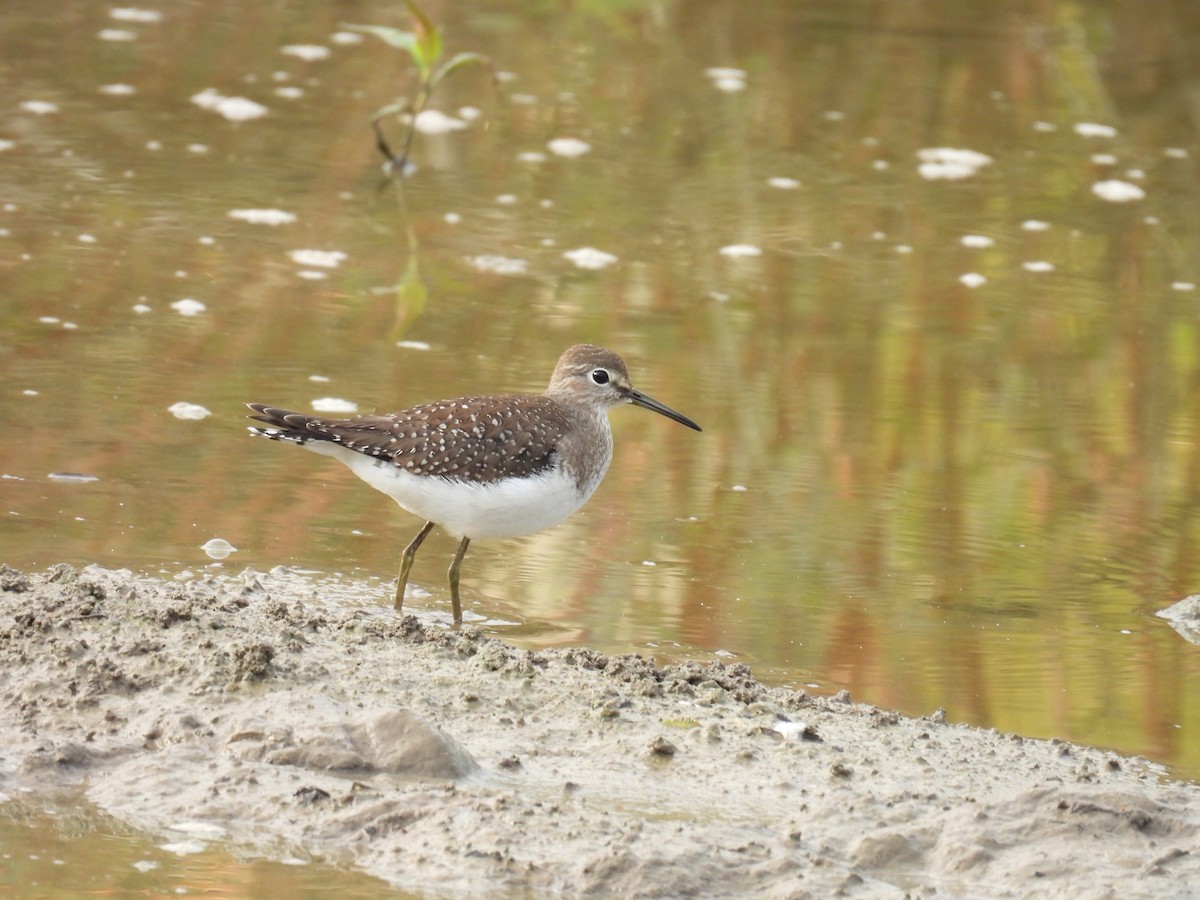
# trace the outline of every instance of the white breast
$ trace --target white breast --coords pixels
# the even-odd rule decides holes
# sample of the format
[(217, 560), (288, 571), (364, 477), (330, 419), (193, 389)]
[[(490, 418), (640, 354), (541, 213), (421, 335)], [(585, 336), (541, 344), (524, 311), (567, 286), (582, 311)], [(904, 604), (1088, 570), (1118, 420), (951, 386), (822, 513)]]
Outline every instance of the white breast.
[(392, 464), (326, 441), (310, 441), (303, 445), (309, 450), (338, 459), (369, 485), (391, 497), (408, 512), (435, 523), (452, 536), (478, 538), (514, 537), (539, 531), (559, 523), (586, 502), (601, 479), (597, 478), (581, 490), (575, 481), (556, 466), (534, 477), (506, 479), (486, 484), (412, 474)]

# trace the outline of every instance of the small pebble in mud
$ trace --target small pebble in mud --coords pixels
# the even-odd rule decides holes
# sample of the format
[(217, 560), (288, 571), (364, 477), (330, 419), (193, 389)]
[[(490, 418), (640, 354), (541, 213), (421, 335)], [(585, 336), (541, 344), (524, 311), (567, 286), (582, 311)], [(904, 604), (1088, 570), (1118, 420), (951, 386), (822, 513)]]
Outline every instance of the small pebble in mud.
[(853, 773), (852, 768), (845, 764), (840, 762), (836, 762), (831, 765), (830, 770), (831, 774), (836, 777), (843, 778), (850, 777)]
[(234, 661), (235, 677), (236, 681), (259, 679), (266, 677), (271, 672), (271, 662), (275, 656), (275, 650), (271, 645), (259, 642), (243, 646), (234, 651)]
[(672, 757), (677, 751), (676, 746), (664, 738), (660, 736), (653, 740), (649, 746), (649, 750), (652, 755), (666, 757)]
[(19, 593), (31, 590), (31, 582), (28, 576), (6, 565), (0, 565), (0, 591)]
[(503, 769), (517, 769), (521, 767), (521, 763), (518, 757), (514, 756), (509, 756), (499, 761), (498, 766)]
[(322, 788), (312, 786), (297, 789), (293, 795), (301, 805), (306, 806), (315, 804), (319, 802), (330, 798), (330, 794)]
[(609, 700), (602, 705), (597, 711), (597, 715), (603, 719), (609, 719), (618, 718), (620, 714), (619, 710), (623, 704), (616, 700)]

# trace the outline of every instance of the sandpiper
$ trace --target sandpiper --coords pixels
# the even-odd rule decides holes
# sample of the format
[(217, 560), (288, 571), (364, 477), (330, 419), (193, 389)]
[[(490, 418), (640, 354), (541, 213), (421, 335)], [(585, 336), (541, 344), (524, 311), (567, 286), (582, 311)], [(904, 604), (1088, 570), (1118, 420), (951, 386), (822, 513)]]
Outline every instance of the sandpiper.
[(401, 611), (409, 574), (418, 548), (436, 524), (461, 541), (448, 573), (454, 624), (462, 624), (458, 573), (471, 539), (526, 535), (556, 525), (589, 500), (610, 465), (613, 445), (607, 410), (628, 403), (650, 409), (700, 432), (697, 423), (632, 387), (625, 363), (617, 354), (592, 344), (569, 347), (560, 357), (545, 393), (474, 396), (425, 404), (386, 415), (366, 415), (345, 419), (326, 418), (257, 404), (247, 404), (268, 427), (249, 427), (253, 435), (299, 443), (312, 451), (337, 458), (368, 484), (391, 497), (403, 508), (426, 522), (404, 551), (393, 606)]

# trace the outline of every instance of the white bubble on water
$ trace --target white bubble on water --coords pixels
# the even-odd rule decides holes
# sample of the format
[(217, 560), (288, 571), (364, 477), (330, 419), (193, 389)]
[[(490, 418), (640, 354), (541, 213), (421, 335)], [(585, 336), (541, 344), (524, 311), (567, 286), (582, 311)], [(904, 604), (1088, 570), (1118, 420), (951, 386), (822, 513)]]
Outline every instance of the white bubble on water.
[[(238, 550), (229, 541), (219, 538), (212, 538), (200, 547), (210, 558), (217, 560), (221, 560), (226, 558)], [(183, 830), (176, 827), (174, 830)]]
[(171, 303), (169, 306), (183, 316), (193, 317), (198, 315), (206, 310), (206, 305), (200, 301), (190, 298), (185, 298)]
[(1116, 179), (1111, 179), (1092, 184), (1092, 193), (1106, 202), (1122, 203), (1136, 201), (1144, 199), (1146, 195), (1143, 189), (1134, 184)]
[(329, 48), (321, 45), (299, 44), (297, 45), (286, 45), (281, 48), (281, 53), (298, 58), (302, 60), (311, 62), (327, 59), (331, 54)]
[(19, 104), (21, 110), (37, 115), (47, 115), (59, 112), (59, 108), (57, 104), (49, 101), (35, 100), (28, 100)]
[(53, 472), (48, 474), (48, 479), (59, 482), (70, 483), (79, 483), (79, 484), (96, 482), (100, 480), (98, 476), (83, 473), (67, 472)]
[(503, 275), (521, 275), (526, 273), (528, 269), (528, 261), (523, 259), (505, 257), (500, 255), (489, 255), (485, 254), (467, 258), (468, 264), (480, 271)]
[(590, 144), (577, 138), (567, 137), (551, 139), (547, 144), (548, 149), (555, 155), (566, 158), (573, 158), (581, 156), (587, 153), (592, 149)]
[(722, 255), (731, 258), (744, 258), (761, 256), (762, 252), (761, 248), (753, 245), (745, 244), (732, 244), (720, 248), (718, 252)]
[(352, 414), (358, 412), (358, 407), (356, 403), (342, 398), (328, 397), (313, 399), (310, 405), (313, 410), (320, 412), (346, 414)]
[(577, 249), (564, 252), (563, 256), (581, 269), (597, 270), (605, 268), (617, 262), (618, 256), (592, 247), (582, 247)]
[(310, 249), (290, 250), (288, 255), (296, 263), (305, 266), (311, 266), (321, 268), (335, 268), (347, 258), (347, 254), (341, 251), (330, 251)]
[(118, 7), (109, 9), (109, 17), (115, 20), (149, 24), (161, 22), (163, 18), (163, 14), (157, 10), (145, 9), (133, 7)]
[(171, 405), (168, 410), (175, 418), (183, 420), (201, 420), (211, 415), (211, 412), (206, 408), (200, 405), (184, 401), (180, 401)]
[(961, 236), (960, 243), (965, 247), (978, 249), (987, 248), (993, 246), (995, 242), (992, 238), (984, 235), (972, 234)]
[(992, 157), (974, 150), (959, 148), (939, 147), (920, 149), (917, 154), (919, 160), (918, 175), (928, 180), (957, 180), (969, 177), (993, 162)]
[(240, 122), (255, 119), (266, 115), (268, 108), (256, 102), (243, 97), (228, 97), (210, 87), (190, 97), (191, 101), (203, 109), (209, 110), (217, 113), (230, 121)]
[(234, 209), (227, 214), (231, 218), (254, 224), (264, 224), (274, 226), (293, 223), (298, 219), (295, 214), (276, 209)]
[(1084, 137), (1097, 138), (1113, 138), (1118, 134), (1117, 129), (1111, 126), (1098, 123), (1084, 122), (1075, 124), (1074, 129), (1075, 133)]
[(710, 67), (705, 69), (705, 73), (709, 78), (716, 89), (728, 93), (736, 93), (746, 88), (747, 72), (741, 69), (729, 67)]
[(414, 126), (417, 131), (426, 134), (433, 135), (444, 134), (465, 129), (468, 125), (462, 119), (456, 118), (436, 109), (428, 109), (420, 111), (415, 120)]

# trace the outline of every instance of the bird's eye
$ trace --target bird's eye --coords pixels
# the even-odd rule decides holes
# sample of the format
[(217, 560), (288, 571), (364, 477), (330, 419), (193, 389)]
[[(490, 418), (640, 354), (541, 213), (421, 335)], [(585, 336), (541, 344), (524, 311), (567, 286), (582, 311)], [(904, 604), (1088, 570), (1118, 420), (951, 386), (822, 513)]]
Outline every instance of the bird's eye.
[(591, 372), (591, 378), (595, 384), (601, 385), (609, 383), (611, 375), (605, 369), (596, 369)]

